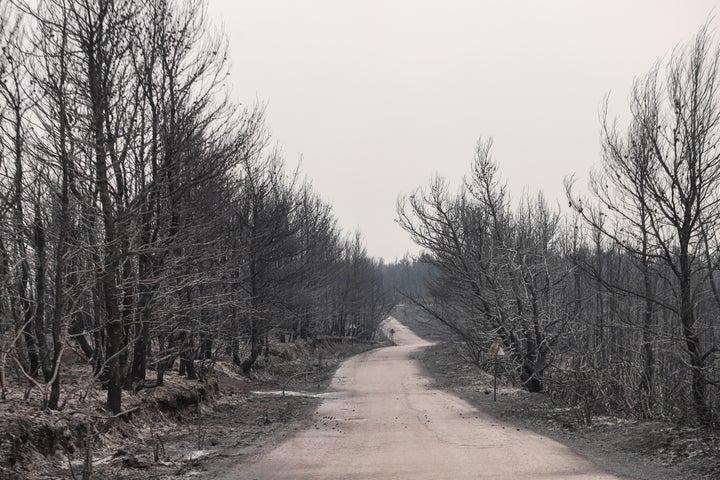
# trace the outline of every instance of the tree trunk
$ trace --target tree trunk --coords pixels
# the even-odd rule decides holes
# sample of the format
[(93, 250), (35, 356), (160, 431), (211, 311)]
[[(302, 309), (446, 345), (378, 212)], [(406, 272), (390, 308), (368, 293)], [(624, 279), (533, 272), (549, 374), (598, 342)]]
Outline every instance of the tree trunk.
[(14, 182), (14, 223), (17, 249), (19, 257), (21, 274), (18, 284), (18, 292), (23, 321), (22, 328), (27, 351), (29, 374), (33, 377), (37, 372), (40, 364), (38, 348), (32, 331), (33, 327), (32, 323), (33, 317), (29, 288), (29, 264), (26, 246), (23, 239), (24, 225), (24, 209), (23, 205), (24, 191), (23, 149), (22, 126), (22, 118), (20, 105), (16, 104), (13, 108), (15, 121), (14, 130), (14, 159), (15, 163)]
[(52, 376), (52, 369), (50, 363), (50, 355), (45, 328), (45, 304), (47, 259), (45, 231), (41, 215), (40, 206), (37, 202), (35, 205), (34, 234), (34, 241), (37, 254), (36, 277), (36, 303), (34, 319), (34, 328), (39, 351), (40, 361), (40, 367), (42, 371), (43, 378), (46, 383), (50, 381)]
[(691, 372), (691, 396), (695, 412), (696, 419), (700, 425), (710, 425), (712, 418), (711, 410), (708, 405), (706, 395), (707, 380), (704, 373), (704, 360), (702, 356), (700, 341), (695, 328), (694, 306), (692, 296), (692, 281), (690, 259), (688, 252), (689, 235), (680, 234), (680, 242), (679, 268), (680, 272), (680, 319), (686, 346), (688, 350)]
[(180, 356), (180, 366), (182, 373), (180, 375), (185, 374), (189, 380), (193, 380), (197, 379), (197, 372), (195, 368), (194, 357), (194, 353), (191, 347), (183, 347), (183, 351)]
[[(66, 142), (67, 126), (67, 118), (64, 99), (61, 95), (59, 99), (60, 160), (62, 172), (61, 176), (60, 211), (58, 222), (58, 235), (55, 253), (55, 301), (52, 322), (53, 353), (52, 366), (54, 373), (48, 405), (49, 409), (58, 409), (60, 395), (60, 375), (59, 368), (62, 353), (61, 332), (62, 319), (65, 312), (65, 288), (66, 258), (69, 224), (68, 216), (69, 212), (69, 161)], [(64, 55), (61, 60), (61, 85), (64, 85), (66, 69), (65, 69)]]
[(654, 388), (655, 364), (655, 352), (652, 341), (655, 327), (654, 314), (654, 306), (651, 299), (650, 282), (649, 276), (645, 274), (645, 302), (643, 315), (642, 332), (643, 368), (639, 385), (640, 403), (639, 405), (641, 413), (644, 417), (649, 417), (652, 413), (654, 400), (654, 396), (653, 392)]
[(532, 393), (538, 393), (543, 391), (544, 387), (541, 376), (536, 370), (534, 366), (530, 364), (530, 362), (526, 360), (520, 368), (520, 378), (527, 390)]
[(262, 342), (261, 344), (262, 337), (258, 327), (258, 322), (256, 318), (251, 318), (250, 336), (251, 350), (249, 357), (242, 362), (241, 366), (242, 372), (246, 375), (248, 374), (255, 363), (261, 352)]
[(107, 383), (107, 407), (115, 415), (121, 411), (122, 379), (120, 356), (123, 350), (123, 328), (121, 311), (118, 303), (120, 298), (117, 282), (120, 257), (120, 244), (116, 229), (115, 214), (112, 197), (110, 192), (107, 160), (108, 152), (108, 139), (105, 134), (105, 115), (108, 108), (111, 94), (106, 70), (107, 54), (105, 43), (108, 39), (103, 24), (103, 16), (110, 7), (108, 3), (101, 2), (101, 11), (88, 28), (88, 37), (85, 44), (87, 59), (87, 80), (91, 106), (91, 126), (94, 144), (96, 185), (100, 202), (105, 235), (103, 246), (103, 268), (99, 275), (104, 297), (106, 320), (105, 328), (106, 334), (106, 356), (105, 361), (108, 374)]
[(85, 335), (85, 324), (84, 319), (85, 313), (81, 312), (77, 312), (72, 315), (72, 319), (68, 328), (68, 332), (70, 336), (78, 345), (88, 359), (92, 358), (94, 354), (94, 350), (88, 341)]
[(146, 377), (147, 365), (147, 359), (148, 347), (150, 342), (149, 319), (145, 318), (145, 314), (141, 312), (141, 320), (135, 326), (135, 332), (136, 338), (133, 353), (132, 367), (131, 368), (130, 374), (133, 383), (144, 381)]
[(211, 335), (205, 334), (201, 334), (200, 344), (199, 359), (204, 360), (212, 360), (212, 351), (213, 339)]
[[(164, 381), (164, 374), (167, 370), (171, 369), (178, 355), (178, 349), (182, 347), (177, 344), (182, 341), (182, 336), (183, 332), (179, 333), (177, 338), (173, 338), (172, 333), (168, 340), (167, 348), (163, 349), (166, 353), (166, 357), (158, 361), (156, 369), (157, 375), (157, 386), (162, 386)], [(160, 345), (162, 353), (162, 342)]]
[(231, 341), (231, 353), (233, 365), (234, 364), (238, 366), (242, 366), (243, 362), (240, 356), (240, 348), (239, 344), (240, 342), (238, 337), (234, 336)]

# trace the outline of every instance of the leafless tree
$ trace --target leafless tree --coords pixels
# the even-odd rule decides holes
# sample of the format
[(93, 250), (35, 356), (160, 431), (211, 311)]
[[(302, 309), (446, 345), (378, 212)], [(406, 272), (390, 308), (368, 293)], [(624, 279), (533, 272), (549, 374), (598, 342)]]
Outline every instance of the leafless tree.
[[(682, 335), (689, 368), (691, 397), (696, 420), (704, 424), (712, 423), (712, 410), (708, 402), (707, 386), (718, 384), (708, 374), (718, 347), (708, 342), (713, 335), (703, 337), (703, 332), (711, 328), (701, 306), (709, 290), (714, 290), (717, 261), (714, 256), (720, 224), (719, 192), (720, 172), (720, 156), (716, 149), (720, 127), (720, 110), (718, 100), (718, 77), (719, 53), (706, 26), (699, 33), (692, 44), (677, 50), (662, 71), (660, 64), (635, 84), (631, 100), (632, 121), (625, 135), (605, 117), (603, 132), (603, 171), (593, 179), (593, 191), (612, 220), (605, 226), (591, 216), (578, 199), (571, 196), (571, 203), (582, 217), (634, 259), (642, 275), (641, 287), (624, 289), (643, 299), (643, 344), (645, 363), (640, 386), (645, 391), (652, 391), (655, 357), (651, 337), (657, 323), (656, 314), (658, 307), (672, 312)], [(658, 276), (674, 293), (668, 302), (655, 292)]]
[(544, 371), (552, 364), (552, 347), (562, 332), (564, 318), (555, 314), (560, 308), (552, 294), (564, 280), (567, 272), (554, 247), (559, 225), (559, 214), (551, 210), (541, 196), (536, 199), (526, 198), (515, 212), (511, 211), (508, 195), (499, 177), (497, 165), (491, 154), (492, 140), (479, 140), (471, 175), (458, 195), (451, 195), (444, 181), (435, 179), (428, 190), (419, 190), (399, 205), (399, 224), (412, 235), (415, 242), (431, 253), (422, 258), (438, 271), (430, 289), (431, 304), (419, 302), (421, 306), (460, 335), (470, 347), (472, 356), (477, 358), (492, 340), (499, 340), (513, 360), (522, 383), (531, 391), (542, 391)]

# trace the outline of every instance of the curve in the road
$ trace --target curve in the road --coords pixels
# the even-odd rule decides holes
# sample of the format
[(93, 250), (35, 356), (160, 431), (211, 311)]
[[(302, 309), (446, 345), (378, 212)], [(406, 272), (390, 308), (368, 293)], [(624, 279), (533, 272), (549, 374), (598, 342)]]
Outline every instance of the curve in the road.
[(314, 425), (248, 465), (239, 465), (214, 479), (306, 479), (439, 480), (483, 479), (504, 480), (605, 480), (616, 479), (559, 443), (529, 431), (521, 430), (492, 418), (455, 396), (435, 388), (415, 358), (416, 351), (430, 345), (392, 317), (384, 321), (382, 327), (385, 331), (394, 330), (393, 338), (397, 346), (379, 349), (357, 356), (344, 363), (337, 373), (330, 389), (346, 392), (345, 396), (326, 400), (316, 412)]

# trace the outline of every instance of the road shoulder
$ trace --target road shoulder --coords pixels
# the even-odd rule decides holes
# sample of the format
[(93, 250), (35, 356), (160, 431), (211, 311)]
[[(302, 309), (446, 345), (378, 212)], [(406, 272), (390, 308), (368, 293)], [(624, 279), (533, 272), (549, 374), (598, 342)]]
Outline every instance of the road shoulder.
[[(460, 344), (444, 341), (424, 349), (416, 354), (423, 368), (439, 388), (453, 393), (467, 401), (477, 408), (501, 420), (536, 432), (562, 443), (608, 472), (628, 480), (680, 480), (717, 478), (720, 465), (705, 461), (680, 458), (661, 448), (658, 456), (658, 442), (669, 442), (671, 437), (676, 437), (684, 432), (670, 432), (668, 425), (657, 422), (637, 422), (611, 418), (597, 417), (593, 425), (580, 427), (571, 408), (552, 405), (546, 395), (532, 394), (520, 389), (502, 385), (498, 388), (497, 401), (492, 401), (493, 378), (476, 367), (463, 358)], [(700, 438), (693, 439), (692, 432), (685, 432), (685, 436), (701, 443), (705, 441)], [(714, 448), (710, 445), (704, 448)]]

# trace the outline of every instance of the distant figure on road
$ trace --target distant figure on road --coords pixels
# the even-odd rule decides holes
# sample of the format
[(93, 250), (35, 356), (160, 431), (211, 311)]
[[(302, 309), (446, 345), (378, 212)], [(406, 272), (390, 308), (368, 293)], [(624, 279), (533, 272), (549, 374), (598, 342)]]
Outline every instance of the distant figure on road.
[(394, 336), (395, 332), (394, 329), (391, 328), (390, 333), (390, 339), (393, 344), (395, 343), (394, 340)]

